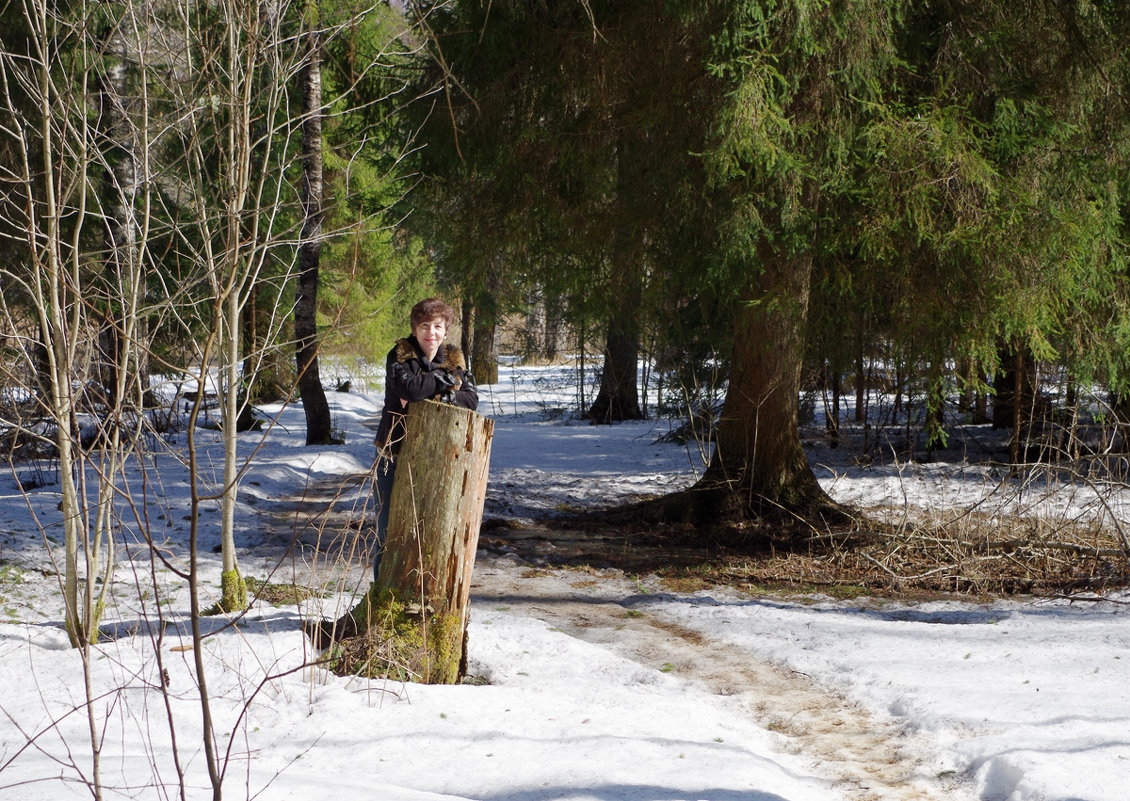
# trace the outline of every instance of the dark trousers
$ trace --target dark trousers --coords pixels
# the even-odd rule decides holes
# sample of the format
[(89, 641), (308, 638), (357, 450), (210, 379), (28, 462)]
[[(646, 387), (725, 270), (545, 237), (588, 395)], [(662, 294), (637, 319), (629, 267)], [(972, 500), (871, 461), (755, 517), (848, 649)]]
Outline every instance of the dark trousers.
[(373, 573), (375, 581), (379, 571), (389, 520), (389, 508), (395, 472), (395, 458), (379, 456), (376, 465), (376, 478), (374, 488), (376, 508), (376, 543)]

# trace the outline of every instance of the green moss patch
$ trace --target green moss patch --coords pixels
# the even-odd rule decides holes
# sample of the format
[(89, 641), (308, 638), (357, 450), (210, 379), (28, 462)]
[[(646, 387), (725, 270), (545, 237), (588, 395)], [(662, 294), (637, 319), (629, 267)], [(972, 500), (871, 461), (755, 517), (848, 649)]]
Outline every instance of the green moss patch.
[(378, 590), (374, 587), (351, 614), (358, 633), (339, 639), (326, 651), (325, 665), (339, 675), (357, 675), (366, 677), (434, 684), (452, 684), (459, 682), (463, 645), (462, 622), (455, 616), (434, 613), (430, 606), (422, 605), (413, 599), (400, 598), (388, 590)]
[(248, 593), (256, 599), (274, 606), (295, 605), (324, 594), (320, 591), (310, 587), (289, 583), (271, 583), (250, 577), (244, 579)]

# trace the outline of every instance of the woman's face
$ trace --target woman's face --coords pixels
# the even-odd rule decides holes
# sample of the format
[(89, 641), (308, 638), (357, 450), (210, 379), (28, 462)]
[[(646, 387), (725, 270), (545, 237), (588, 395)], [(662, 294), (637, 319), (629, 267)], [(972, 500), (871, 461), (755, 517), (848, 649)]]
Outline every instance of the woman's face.
[(413, 333), (417, 341), (429, 359), (435, 356), (446, 335), (446, 322), (441, 316), (417, 323), (413, 329)]

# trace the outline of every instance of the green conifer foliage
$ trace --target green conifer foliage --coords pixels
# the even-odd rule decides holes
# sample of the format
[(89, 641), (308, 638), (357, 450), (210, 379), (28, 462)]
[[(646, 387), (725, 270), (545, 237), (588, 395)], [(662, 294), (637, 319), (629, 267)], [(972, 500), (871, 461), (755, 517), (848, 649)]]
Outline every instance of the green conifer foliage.
[(729, 388), (710, 468), (695, 491), (664, 503), (663, 514), (700, 519), (770, 515), (840, 518), (814, 479), (799, 442), (797, 398), (805, 355), (842, 369), (882, 354), (897, 354), (891, 367), (916, 379), (917, 395), (934, 408), (932, 442), (943, 443), (945, 419), (937, 408), (958, 379), (984, 386), (1005, 347), (1064, 362), (1072, 372), (1121, 382), (1125, 279), (1122, 248), (1125, 114), (1126, 58), (1115, 44), (1120, 17), (1107, 4), (1045, 0), (1024, 6), (988, 0), (912, 3), (905, 0), (732, 0), (728, 2), (499, 2), (411, 6), (430, 21), (434, 102), (417, 122), (428, 144), (425, 171), (439, 179), (426, 194), (421, 230), (455, 268), (477, 281), (498, 262), (531, 274), (545, 266), (569, 293), (596, 286), (618, 301), (629, 296), (615, 282), (640, 269), (643, 319), (657, 319), (692, 298), (713, 297), (716, 320), (703, 334), (730, 363)]

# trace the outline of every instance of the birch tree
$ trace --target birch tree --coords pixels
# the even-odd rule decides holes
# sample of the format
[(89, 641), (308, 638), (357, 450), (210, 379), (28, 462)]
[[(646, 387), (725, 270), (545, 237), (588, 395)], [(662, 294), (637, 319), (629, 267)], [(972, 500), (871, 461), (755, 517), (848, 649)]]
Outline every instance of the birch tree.
[(324, 214), (323, 205), (322, 76), (322, 44), (321, 21), (318, 2), (304, 2), (302, 45), (305, 51), (305, 62), (301, 73), (302, 91), (302, 172), (301, 195), (303, 218), (299, 245), (294, 312), (298, 384), (307, 424), (306, 445), (327, 444), (333, 441), (329, 408), (321, 381), (318, 358), (317, 303)]

